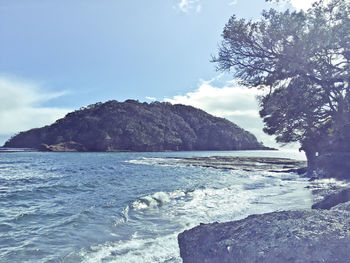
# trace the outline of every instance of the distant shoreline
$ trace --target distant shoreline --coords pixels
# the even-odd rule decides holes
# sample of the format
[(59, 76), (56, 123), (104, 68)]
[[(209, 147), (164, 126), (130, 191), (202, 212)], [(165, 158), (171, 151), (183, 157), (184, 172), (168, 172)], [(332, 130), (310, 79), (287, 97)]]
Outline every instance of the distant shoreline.
[(26, 148), (12, 148), (0, 147), (0, 153), (5, 152), (40, 152), (40, 151), (36, 149)]
[(169, 152), (173, 153), (176, 152), (211, 152), (209, 151), (218, 152), (225, 152), (252, 151), (279, 151), (279, 149), (266, 147), (266, 149), (259, 149), (251, 150), (253, 149), (239, 150), (187, 150), (189, 151), (184, 150), (174, 151), (170, 150), (160, 151), (140, 151), (122, 150), (116, 151), (118, 150), (110, 151), (53, 151), (41, 150), (30, 148), (16, 148), (0, 147), (0, 153), (3, 152), (47, 152), (45, 153), (52, 152), (64, 152), (69, 153), (67, 152), (84, 153), (114, 153), (112, 152), (118, 153), (122, 152), (135, 153), (154, 153), (158, 152), (162, 153)]

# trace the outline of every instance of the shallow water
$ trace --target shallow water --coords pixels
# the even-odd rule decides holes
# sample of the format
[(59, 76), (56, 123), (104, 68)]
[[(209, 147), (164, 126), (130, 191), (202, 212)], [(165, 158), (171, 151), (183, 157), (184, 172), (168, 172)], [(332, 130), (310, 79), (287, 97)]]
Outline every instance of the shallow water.
[(308, 185), (307, 180), (291, 174), (221, 170), (201, 167), (189, 167), (170, 161), (162, 165), (157, 164), (158, 158), (172, 157), (213, 156), (263, 156), (303, 158), (299, 153), (270, 151), (246, 151), (242, 152), (193, 152), (159, 153), (56, 153), (20, 152), (0, 154), (0, 262), (138, 262), (181, 262), (177, 242), (177, 234), (201, 223), (221, 222), (243, 218), (250, 214), (291, 209), (307, 208), (311, 206), (312, 196), (309, 190), (304, 187)]

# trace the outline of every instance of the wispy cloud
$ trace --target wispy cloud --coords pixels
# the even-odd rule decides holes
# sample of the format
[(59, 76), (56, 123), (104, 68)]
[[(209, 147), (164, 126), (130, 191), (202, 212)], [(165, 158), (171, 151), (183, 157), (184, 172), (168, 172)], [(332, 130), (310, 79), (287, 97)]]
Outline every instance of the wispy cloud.
[[(54, 93), (50, 92), (46, 92), (36, 83), (28, 81), (20, 80), (3, 76), (0, 76), (0, 136), (10, 136), (18, 132), (33, 128), (39, 127), (50, 124), (56, 120), (62, 117), (70, 111), (69, 109), (65, 109), (52, 107), (46, 107), (42, 106), (45, 102), (64, 95), (67, 93), (65, 92), (58, 92)], [(1, 145), (4, 142), (0, 142)]]
[(179, 1), (178, 6), (179, 10), (185, 13), (187, 13), (191, 11), (199, 12), (201, 11), (201, 7), (200, 0), (180, 0), (180, 3)]
[(249, 89), (237, 86), (234, 82), (226, 82), (221, 84), (223, 85), (214, 84), (214, 82), (218, 82), (218, 78), (207, 81), (201, 80), (197, 89), (184, 95), (179, 95), (172, 98), (166, 98), (165, 101), (175, 104), (181, 104), (190, 105), (204, 110), (211, 114), (228, 119), (243, 128), (253, 133), (257, 137), (259, 141), (263, 141), (265, 145), (277, 147), (278, 145), (274, 142), (274, 138), (265, 134), (262, 130), (263, 128), (263, 123), (258, 113), (259, 109), (256, 97), (261, 91), (254, 89)]
[(229, 3), (230, 6), (233, 6), (237, 4), (238, 2), (238, 0), (231, 0)]

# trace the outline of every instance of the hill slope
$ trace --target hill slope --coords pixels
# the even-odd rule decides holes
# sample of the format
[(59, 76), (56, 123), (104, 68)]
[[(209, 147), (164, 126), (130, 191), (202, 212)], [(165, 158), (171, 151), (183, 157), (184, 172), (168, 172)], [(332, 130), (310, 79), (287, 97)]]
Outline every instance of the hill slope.
[(20, 133), (5, 143), (4, 147), (23, 148), (32, 148), (53, 151), (150, 151), (203, 150), (241, 150), (266, 149), (263, 145), (258, 142), (254, 135), (242, 129), (228, 120), (215, 117), (203, 111), (190, 106), (178, 105), (157, 102), (151, 103), (142, 103), (132, 100), (128, 100), (122, 103), (115, 101), (109, 101), (105, 103), (98, 103), (67, 114), (64, 118), (57, 120), (54, 124)]

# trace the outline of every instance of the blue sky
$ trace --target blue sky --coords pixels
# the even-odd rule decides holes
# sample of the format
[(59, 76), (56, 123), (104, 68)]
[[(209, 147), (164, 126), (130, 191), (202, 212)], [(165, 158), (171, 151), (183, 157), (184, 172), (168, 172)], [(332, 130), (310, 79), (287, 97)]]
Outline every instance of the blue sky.
[[(0, 98), (3, 103), (0, 107), (0, 144), (10, 136), (20, 131), (49, 124), (70, 111), (92, 103), (114, 99), (121, 101), (132, 98), (142, 101), (156, 100), (190, 104), (231, 120), (258, 135), (259, 139), (269, 143), (271, 140), (260, 133), (261, 125), (257, 117), (253, 93), (236, 88), (230, 76), (222, 75), (215, 71), (215, 65), (210, 62), (211, 55), (215, 55), (224, 25), (234, 13), (239, 17), (257, 19), (264, 8), (269, 8), (273, 5), (261, 0), (100, 0), (0, 0)], [(292, 4), (298, 8), (303, 8), (306, 1), (294, 0)]]

